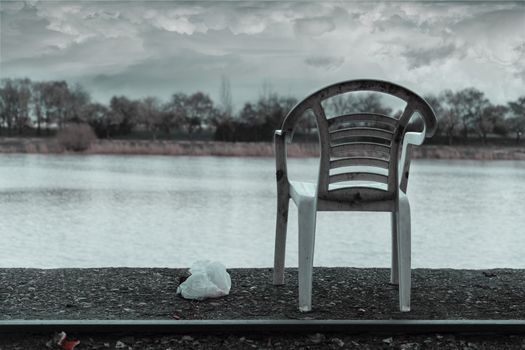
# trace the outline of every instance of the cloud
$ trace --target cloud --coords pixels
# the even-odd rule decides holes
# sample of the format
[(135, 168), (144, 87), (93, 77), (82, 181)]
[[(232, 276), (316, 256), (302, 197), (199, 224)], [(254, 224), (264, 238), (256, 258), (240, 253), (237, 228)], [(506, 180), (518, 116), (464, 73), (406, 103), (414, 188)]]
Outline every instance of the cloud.
[(47, 28), (49, 24), (47, 20), (38, 16), (38, 11), (35, 7), (27, 5), (19, 8), (13, 6), (7, 7), (2, 3), (0, 14), (1, 29), (0, 34), (1, 55), (0, 60), (3, 62), (22, 58), (38, 56), (57, 49), (65, 47), (69, 37), (67, 34), (51, 31)]
[(440, 46), (438, 46), (427, 48), (410, 48), (409, 46), (403, 54), (406, 59), (408, 63), (408, 68), (413, 69), (432, 64), (436, 62), (443, 61), (453, 56), (458, 56), (462, 55), (460, 51), (454, 44), (451, 43)]
[(262, 32), (266, 29), (266, 24), (261, 19), (256, 16), (250, 15), (231, 21), (228, 26), (232, 33), (236, 35), (241, 34), (257, 34)]
[(78, 78), (99, 97), (104, 95), (117, 94), (125, 94), (133, 98), (149, 96), (156, 96), (166, 100), (173, 93), (181, 91), (191, 92), (200, 91), (213, 94), (218, 90), (221, 74), (236, 78), (235, 72), (241, 70), (240, 74), (247, 74), (241, 69), (242, 61), (237, 55), (208, 55), (188, 50), (175, 55), (146, 59), (127, 66), (119, 71), (107, 71), (102, 74), (82, 76)]
[(75, 79), (79, 76), (96, 73), (117, 72), (134, 63), (146, 59), (150, 55), (144, 50), (140, 39), (126, 38), (100, 38), (94, 37), (79, 43), (72, 43), (65, 47), (48, 47), (40, 50), (40, 54), (31, 56), (27, 54), (23, 57), (13, 58), (6, 60), (2, 60), (2, 72), (13, 72), (9, 75), (21, 77), (26, 76), (35, 79)]
[(488, 11), (474, 18), (468, 18), (455, 24), (452, 28), (452, 33), (457, 36), (463, 39), (465, 45), (470, 48), (472, 54), (475, 58), (492, 61), (497, 64), (506, 65), (523, 65), (523, 49), (520, 53), (520, 47), (525, 46), (525, 4), (514, 8), (504, 9), (500, 9), (493, 11)]
[(312, 36), (319, 36), (326, 33), (333, 31), (335, 29), (335, 25), (330, 18), (326, 17), (317, 17), (313, 18), (304, 18), (295, 20), (294, 25), (294, 30), (297, 35)]
[[(3, 77), (28, 77), (36, 79), (75, 79), (88, 84), (93, 94), (101, 98), (105, 95), (124, 93), (136, 96), (152, 93), (162, 96), (177, 89), (190, 92), (199, 89), (212, 93), (217, 90), (221, 74), (231, 77), (232, 90), (248, 98), (250, 94), (257, 97), (262, 80), (270, 80), (276, 91), (300, 96), (325, 84), (345, 79), (370, 77), (396, 81), (417, 90), (449, 88), (454, 89), (471, 85), (486, 88), (486, 93), (501, 99), (512, 99), (525, 89), (524, 75), (525, 47), (525, 5), (507, 2), (497, 3), (376, 2), (226, 1), (77, 1), (35, 1), (31, 2), (3, 2), (0, 11), (1, 73)], [(496, 88), (492, 83), (498, 76), (506, 82)]]
[(399, 30), (404, 30), (411, 31), (415, 29), (419, 29), (419, 23), (414, 23), (413, 19), (409, 18), (404, 14), (403, 15), (399, 14), (394, 14), (386, 18), (381, 18), (375, 22), (373, 28), (376, 30), (384, 32), (384, 31)]
[[(515, 47), (514, 50), (518, 56), (519, 62), (524, 62), (525, 60), (525, 41)], [(515, 70), (514, 75), (522, 80), (522, 82), (525, 82), (525, 65), (521, 64), (522, 65), (518, 64)]]
[(206, 32), (208, 28), (202, 25), (198, 26), (191, 22), (188, 18), (184, 17), (178, 17), (172, 18), (160, 15), (156, 17), (154, 24), (157, 28), (166, 30), (172, 32), (176, 32), (182, 34), (192, 34), (195, 32)]
[(305, 63), (310, 66), (318, 68), (322, 68), (327, 70), (336, 69), (340, 67), (341, 67), (345, 60), (344, 57), (319, 56), (312, 56), (314, 57), (309, 57), (305, 59)]

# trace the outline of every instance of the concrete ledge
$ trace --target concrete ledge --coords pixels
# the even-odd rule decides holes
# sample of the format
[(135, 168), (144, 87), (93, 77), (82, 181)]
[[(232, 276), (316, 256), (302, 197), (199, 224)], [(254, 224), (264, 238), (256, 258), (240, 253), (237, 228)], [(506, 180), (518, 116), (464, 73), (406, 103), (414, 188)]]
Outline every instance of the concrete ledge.
[(182, 321), (156, 320), (10, 320), (8, 321), (0, 321), (0, 333), (47, 333), (61, 331), (80, 333), (110, 333), (123, 332), (144, 333), (229, 333), (245, 333), (249, 334), (264, 333), (315, 333), (380, 334), (384, 333), (393, 334), (450, 333), (486, 333), (509, 334), (525, 334), (525, 320), (186, 320)]

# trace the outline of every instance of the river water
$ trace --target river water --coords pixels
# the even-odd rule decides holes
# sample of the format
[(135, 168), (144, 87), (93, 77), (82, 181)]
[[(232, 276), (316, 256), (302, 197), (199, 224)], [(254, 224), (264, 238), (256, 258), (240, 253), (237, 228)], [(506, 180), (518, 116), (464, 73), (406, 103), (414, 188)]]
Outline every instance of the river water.
[[(273, 254), (276, 200), (273, 158), (263, 158), (70, 155), (0, 155), (0, 267), (36, 267), (40, 268), (125, 266), (134, 267), (185, 267), (200, 259), (220, 260), (228, 267), (270, 267), (273, 262)], [(408, 193), (412, 210), (412, 267), (451, 268), (481, 268), (502, 267), (525, 268), (525, 161), (467, 161), (415, 160), (412, 165)], [(388, 213), (347, 213), (322, 212), (318, 214), (314, 266), (388, 267), (390, 262), (390, 217)], [(297, 265), (297, 211), (291, 201), (286, 265)], [(293, 179), (315, 179), (317, 159), (290, 159), (290, 174)]]

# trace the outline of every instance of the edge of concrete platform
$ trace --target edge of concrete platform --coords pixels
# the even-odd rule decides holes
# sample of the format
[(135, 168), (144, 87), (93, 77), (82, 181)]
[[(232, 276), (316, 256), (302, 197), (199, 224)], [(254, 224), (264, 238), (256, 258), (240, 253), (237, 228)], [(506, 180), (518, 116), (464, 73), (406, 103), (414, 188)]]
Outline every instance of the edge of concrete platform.
[(44, 333), (62, 331), (80, 333), (109, 333), (122, 332), (145, 333), (274, 333), (336, 333), (359, 334), (363, 333), (376, 334), (410, 334), (433, 333), (476, 333), (525, 334), (525, 320), (183, 320), (179, 321), (161, 320), (2, 320), (0, 324), (0, 333)]

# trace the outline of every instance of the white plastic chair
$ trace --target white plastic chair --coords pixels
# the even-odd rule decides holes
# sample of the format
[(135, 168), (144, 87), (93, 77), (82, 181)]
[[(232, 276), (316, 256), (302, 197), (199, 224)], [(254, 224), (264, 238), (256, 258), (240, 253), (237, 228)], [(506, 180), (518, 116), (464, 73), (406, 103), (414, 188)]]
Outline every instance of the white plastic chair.
[[(279, 130), (275, 130), (276, 174), (278, 194), (273, 284), (284, 284), (284, 265), (289, 198), (298, 206), (299, 232), (299, 310), (311, 311), (312, 279), (316, 218), (317, 211), (368, 211), (391, 212), (392, 232), (391, 284), (399, 284), (399, 305), (401, 311), (410, 311), (411, 267), (411, 239), (410, 206), (406, 193), (412, 145), (421, 145), (425, 138), (433, 136), (437, 124), (434, 112), (424, 99), (406, 88), (386, 81), (370, 80), (352, 80), (328, 86), (307, 97), (296, 105), (286, 116)], [(318, 183), (293, 182), (288, 180), (286, 158), (286, 143), (291, 141), (295, 124), (300, 117), (309, 111), (313, 111), (317, 123), (321, 153)], [(395, 96), (407, 103), (399, 119), (376, 113), (354, 113), (327, 118), (321, 102), (336, 95), (356, 91), (378, 92)]]

